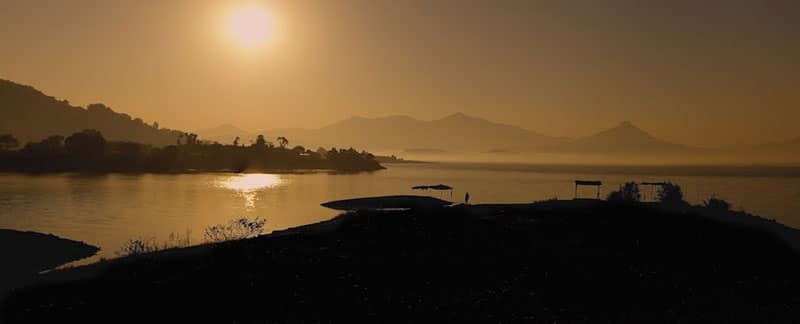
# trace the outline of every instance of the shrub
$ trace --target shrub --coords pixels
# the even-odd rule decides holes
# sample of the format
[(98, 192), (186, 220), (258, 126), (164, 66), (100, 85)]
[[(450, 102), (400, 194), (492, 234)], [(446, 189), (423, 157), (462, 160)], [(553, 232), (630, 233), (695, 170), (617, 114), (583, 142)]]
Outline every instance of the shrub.
[(187, 230), (184, 235), (177, 233), (171, 232), (167, 240), (162, 243), (161, 249), (166, 250), (166, 249), (187, 247), (191, 245), (191, 231)]
[(683, 206), (687, 205), (681, 188), (679, 185), (668, 182), (660, 187), (658, 191), (657, 198), (660, 203), (664, 205), (675, 206)]
[(731, 207), (730, 203), (722, 199), (714, 197), (712, 197), (703, 202), (704, 207), (712, 210), (719, 211), (730, 211)]
[(187, 230), (184, 235), (174, 233), (170, 233), (168, 239), (160, 244), (156, 242), (156, 238), (144, 238), (130, 239), (121, 246), (115, 253), (117, 256), (121, 257), (144, 254), (173, 248), (179, 248), (191, 246), (191, 241), (190, 237), (191, 231)]
[(641, 201), (641, 196), (638, 185), (634, 182), (628, 182), (621, 186), (620, 186), (619, 190), (611, 192), (608, 197), (607, 200), (615, 202), (637, 202)]
[(266, 220), (259, 218), (250, 219), (242, 217), (242, 218), (234, 219), (225, 224), (220, 224), (208, 227), (205, 230), (205, 239), (209, 242), (221, 242), (233, 240), (238, 240), (256, 236), (262, 233)]
[(104, 154), (107, 142), (99, 131), (92, 129), (88, 129), (83, 131), (75, 133), (65, 139), (64, 144), (66, 151), (77, 156), (84, 158), (95, 158)]
[(153, 238), (146, 239), (142, 238), (136, 239), (131, 239), (121, 246), (119, 250), (115, 252), (116, 255), (123, 257), (125, 256), (138, 255), (158, 251), (158, 245)]
[(4, 135), (0, 135), (0, 151), (7, 151), (15, 149), (19, 146), (19, 142), (13, 135), (9, 134), (2, 134)]

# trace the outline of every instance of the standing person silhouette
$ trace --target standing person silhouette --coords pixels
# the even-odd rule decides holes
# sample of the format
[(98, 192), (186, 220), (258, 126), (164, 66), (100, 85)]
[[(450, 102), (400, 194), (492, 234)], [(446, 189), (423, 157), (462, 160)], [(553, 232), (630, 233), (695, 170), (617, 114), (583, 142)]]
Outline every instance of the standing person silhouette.
[(468, 206), (469, 202), (470, 196), (469, 192), (466, 192), (465, 195), (465, 204), (467, 204)]

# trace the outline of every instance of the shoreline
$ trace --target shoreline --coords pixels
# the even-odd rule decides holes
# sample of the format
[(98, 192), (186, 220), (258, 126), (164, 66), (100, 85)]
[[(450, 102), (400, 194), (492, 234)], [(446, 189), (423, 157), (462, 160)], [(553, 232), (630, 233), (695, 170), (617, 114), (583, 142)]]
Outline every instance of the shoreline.
[(170, 175), (193, 174), (214, 174), (218, 173), (227, 174), (258, 174), (262, 173), (281, 174), (305, 174), (318, 173), (341, 174), (351, 174), (377, 172), (386, 169), (386, 166), (378, 169), (351, 170), (339, 169), (272, 169), (237, 171), (235, 170), (196, 170), (174, 171), (83, 171), (79, 170), (67, 171), (18, 171), (0, 170), (0, 174), (14, 174), (37, 175), (64, 174), (75, 174), (98, 175), (114, 174), (131, 175), (158, 174)]

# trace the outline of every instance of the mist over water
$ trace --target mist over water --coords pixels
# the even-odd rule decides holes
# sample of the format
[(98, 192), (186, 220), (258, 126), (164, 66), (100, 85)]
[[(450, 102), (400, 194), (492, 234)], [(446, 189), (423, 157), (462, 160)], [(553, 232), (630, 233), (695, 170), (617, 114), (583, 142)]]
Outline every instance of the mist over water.
[[(761, 176), (736, 176), (670, 175), (666, 169), (646, 169), (630, 172), (631, 168), (583, 167), (562, 168), (520, 165), (435, 163), (431, 164), (391, 164), (383, 171), (353, 174), (312, 173), (290, 174), (241, 174), (219, 173), (185, 174), (109, 174), (105, 175), (59, 174), (40, 175), (0, 174), (0, 227), (49, 233), (84, 241), (101, 247), (100, 257), (112, 257), (121, 244), (131, 238), (152, 238), (161, 243), (172, 233), (183, 235), (190, 230), (193, 244), (202, 243), (204, 227), (225, 222), (235, 217), (262, 217), (267, 219), (267, 231), (282, 229), (329, 219), (338, 213), (319, 206), (324, 201), (366, 196), (398, 194), (420, 194), (451, 199), (449, 192), (416, 192), (409, 189), (415, 185), (444, 183), (456, 187), (452, 200), (461, 203), (465, 192), (470, 192), (472, 203), (513, 202), (529, 202), (553, 198), (570, 199), (574, 196), (573, 180), (603, 180), (601, 198), (626, 181), (672, 181), (681, 185), (690, 203), (698, 203), (713, 195), (730, 201), (736, 209), (743, 209), (794, 227), (800, 227), (800, 177), (766, 176), (778, 171), (760, 172)], [(588, 188), (579, 192), (582, 197), (595, 197), (594, 189)], [(685, 170), (676, 169), (678, 173), (686, 174)]]

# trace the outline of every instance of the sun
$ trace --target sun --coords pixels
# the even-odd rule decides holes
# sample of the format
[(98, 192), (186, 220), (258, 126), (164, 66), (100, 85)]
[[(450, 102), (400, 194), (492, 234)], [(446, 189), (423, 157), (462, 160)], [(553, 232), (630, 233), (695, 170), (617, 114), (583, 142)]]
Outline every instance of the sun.
[(269, 41), (272, 31), (272, 20), (267, 9), (262, 5), (254, 3), (240, 6), (233, 9), (228, 16), (227, 25), (229, 35), (234, 42), (238, 45), (245, 48), (256, 48), (264, 46)]

